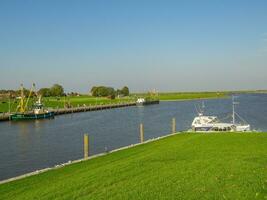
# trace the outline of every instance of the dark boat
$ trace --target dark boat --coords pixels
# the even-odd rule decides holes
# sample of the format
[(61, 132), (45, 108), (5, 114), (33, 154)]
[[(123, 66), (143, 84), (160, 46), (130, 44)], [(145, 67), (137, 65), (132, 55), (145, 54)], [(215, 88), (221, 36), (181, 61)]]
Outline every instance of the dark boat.
[(40, 119), (53, 118), (54, 116), (54, 112), (46, 112), (48, 113), (37, 114), (31, 113), (23, 114), (19, 113), (13, 114), (11, 116), (11, 120), (15, 121), (24, 120), (31, 120)]
[(154, 100), (143, 98), (138, 98), (136, 102), (137, 107), (138, 106), (142, 106), (154, 104), (159, 104), (159, 100)]
[[(33, 89), (32, 88), (31, 92), (25, 104), (25, 99), (23, 90), (24, 90), (22, 85), (21, 88), (21, 92), (20, 103), (18, 107), (20, 110), (20, 112), (15, 113), (10, 116), (10, 118), (12, 121), (29, 120), (41, 119), (54, 118), (54, 114), (55, 115), (53, 111), (50, 111), (44, 108), (43, 104), (41, 102), (41, 96), (39, 96), (38, 100), (33, 106), (33, 107), (32, 111), (27, 111), (27, 107), (29, 99), (32, 93)], [(33, 83), (33, 87), (34, 89), (34, 85)]]

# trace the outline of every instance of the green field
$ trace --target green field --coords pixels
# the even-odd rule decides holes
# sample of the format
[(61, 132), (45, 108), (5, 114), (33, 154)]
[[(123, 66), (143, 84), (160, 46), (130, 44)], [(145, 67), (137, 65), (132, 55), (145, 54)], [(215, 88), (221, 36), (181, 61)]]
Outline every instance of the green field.
[[(93, 105), (100, 105), (109, 104), (122, 103), (131, 102), (135, 101), (135, 99), (130, 97), (126, 97), (114, 99), (110, 99), (102, 97), (94, 98), (96, 97), (88, 96), (84, 95), (84, 96), (64, 97), (46, 97), (42, 99), (44, 106), (50, 108), (62, 108), (69, 103), (70, 105), (74, 107), (86, 105), (86, 106)], [(10, 100), (7, 99), (0, 101), (0, 112), (8, 112), (9, 110), (9, 101)], [(15, 112), (19, 102), (19, 100), (15, 100), (13, 99), (10, 104), (11, 112)], [(30, 99), (29, 102), (29, 106), (31, 106), (36, 99)]]
[[(51, 108), (62, 108), (68, 104), (74, 107), (86, 105), (86, 106), (93, 105), (113, 104), (118, 103), (135, 102), (137, 97), (145, 97), (149, 94), (144, 94), (138, 93), (140, 94), (133, 94), (129, 97), (117, 98), (112, 100), (104, 97), (98, 97), (98, 98), (90, 96), (85, 95), (81, 96), (65, 97), (47, 97), (43, 98), (43, 102), (46, 107)], [(223, 92), (192, 92), (188, 93), (161, 93), (157, 96), (152, 97), (152, 99), (159, 99), (164, 101), (185, 100), (197, 99), (214, 98), (220, 98), (227, 97), (229, 93)], [(2, 99), (0, 102), (0, 112), (9, 112), (9, 99)], [(10, 103), (11, 112), (15, 112), (19, 102), (19, 100), (12, 99)], [(34, 99), (30, 99), (29, 103), (29, 107), (34, 103)]]
[(159, 99), (164, 101), (168, 101), (173, 100), (173, 101), (178, 100), (185, 100), (198, 99), (215, 98), (223, 98), (228, 97), (229, 93), (227, 92), (185, 92), (183, 93), (159, 93)]
[(121, 199), (190, 199), (198, 200), (203, 199), (224, 199), (243, 200), (260, 199), (262, 200), (267, 198), (267, 133), (232, 133), (204, 134), (186, 133), (173, 136), (156, 141), (113, 153), (107, 155), (40, 174), (12, 182), (0, 185), (0, 199), (17, 199), (21, 200), (42, 199), (91, 199), (112, 199), (116, 200)]

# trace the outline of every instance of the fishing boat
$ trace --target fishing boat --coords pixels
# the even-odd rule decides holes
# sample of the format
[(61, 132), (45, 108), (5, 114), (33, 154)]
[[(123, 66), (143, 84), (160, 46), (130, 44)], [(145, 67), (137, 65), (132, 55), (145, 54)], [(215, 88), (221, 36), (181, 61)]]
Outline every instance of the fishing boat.
[(53, 118), (54, 116), (54, 112), (46, 109), (44, 107), (41, 100), (42, 96), (40, 95), (38, 96), (38, 100), (33, 104), (32, 109), (29, 110), (28, 107), (29, 100), (31, 97), (33, 93), (34, 87), (35, 89), (35, 84), (33, 84), (32, 89), (31, 89), (26, 101), (25, 100), (24, 89), (22, 84), (21, 87), (21, 96), (19, 97), (20, 101), (19, 105), (18, 105), (16, 113), (12, 114), (10, 117), (11, 121), (27, 120), (44, 119), (49, 118)]
[(139, 106), (143, 106), (146, 102), (145, 98), (138, 98), (136, 102), (136, 105)]
[(146, 98), (138, 98), (136, 102), (137, 107), (138, 106), (142, 106), (155, 104), (159, 104), (159, 100), (150, 99), (150, 100)]
[[(194, 118), (194, 119), (191, 126), (193, 128), (189, 131), (200, 132), (243, 132), (250, 131), (250, 124), (248, 124), (245, 120), (241, 118), (235, 110), (235, 106), (239, 103), (234, 101), (234, 96), (232, 99), (232, 119), (231, 123), (221, 122), (218, 118), (217, 116), (210, 116), (204, 115), (204, 104), (202, 104), (202, 108), (198, 112), (198, 116)], [(238, 117), (241, 121), (242, 122), (237, 122), (236, 117)]]

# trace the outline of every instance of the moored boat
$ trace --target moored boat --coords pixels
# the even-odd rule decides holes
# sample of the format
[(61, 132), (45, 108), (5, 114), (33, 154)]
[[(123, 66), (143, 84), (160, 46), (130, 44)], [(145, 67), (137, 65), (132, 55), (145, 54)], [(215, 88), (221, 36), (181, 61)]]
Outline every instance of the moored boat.
[(23, 114), (19, 113), (12, 114), (11, 116), (11, 120), (15, 121), (24, 120), (29, 120), (40, 119), (53, 118), (54, 116), (54, 112), (48, 112), (46, 113), (39, 114), (27, 113)]
[(12, 121), (29, 120), (42, 119), (53, 118), (54, 116), (54, 112), (49, 110), (45, 109), (41, 101), (41, 95), (38, 96), (38, 101), (35, 102), (33, 106), (32, 110), (28, 110), (28, 105), (29, 99), (31, 96), (33, 92), (35, 86), (33, 83), (33, 86), (27, 99), (25, 103), (24, 89), (22, 85), (21, 84), (21, 89), (20, 104), (18, 105), (17, 112), (18, 110), (20, 111), (11, 115), (10, 118)]
[(151, 100), (144, 98), (138, 98), (136, 102), (137, 107), (138, 106), (141, 106), (155, 104), (159, 104), (159, 100), (155, 100), (151, 99)]
[[(194, 118), (194, 119), (191, 125), (192, 129), (188, 131), (201, 132), (235, 132), (233, 131), (239, 132), (243, 132), (250, 131), (250, 124), (246, 123), (235, 111), (235, 105), (239, 102), (234, 102), (234, 98), (233, 101), (232, 121), (231, 123), (222, 122), (215, 116), (205, 116), (204, 113), (204, 104), (202, 107), (203, 109), (198, 112), (198, 116)], [(236, 116), (240, 118), (242, 122), (237, 123), (236, 120)]]
[(145, 98), (138, 98), (136, 102), (136, 105), (139, 106), (143, 106), (144, 105), (146, 101)]

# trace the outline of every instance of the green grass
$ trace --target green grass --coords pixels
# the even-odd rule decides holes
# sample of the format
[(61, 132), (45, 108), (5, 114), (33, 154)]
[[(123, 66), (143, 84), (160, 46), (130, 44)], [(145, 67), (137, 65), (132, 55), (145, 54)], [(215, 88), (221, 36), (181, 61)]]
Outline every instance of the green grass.
[(133, 101), (135, 100), (132, 98), (126, 97), (118, 99), (119, 98), (114, 99), (110, 99), (103, 97), (98, 97), (84, 96), (81, 96), (77, 97), (69, 97), (63, 98), (65, 97), (57, 98), (54, 97), (44, 98), (44, 103), (45, 103), (47, 107), (58, 107), (56, 106), (63, 108), (64, 106), (64, 102), (71, 102), (69, 103), (73, 106), (79, 106), (88, 105), (86, 106), (93, 105), (114, 104), (115, 103), (123, 103)]
[[(140, 94), (134, 94), (129, 97), (120, 98), (120, 99), (117, 98), (113, 100), (107, 98), (101, 97), (96, 98), (91, 96), (87, 96), (87, 95), (76, 97), (77, 96), (71, 97), (63, 97), (57, 98), (59, 97), (47, 97), (43, 98), (43, 102), (46, 107), (51, 108), (63, 108), (65, 103), (70, 103), (70, 105), (75, 107), (84, 105), (88, 106), (91, 105), (95, 105), (112, 104), (117, 103), (134, 102), (138, 96), (143, 97), (147, 96), (147, 94), (143, 94), (139, 93)], [(167, 101), (180, 100), (202, 99), (205, 98), (218, 98), (227, 97), (228, 93), (224, 92), (192, 92), (190, 93), (161, 93), (160, 92), (159, 97), (154, 97), (154, 98)], [(0, 112), (8, 112), (9, 110), (9, 101), (10, 100), (6, 99), (4, 100), (0, 100)], [(11, 112), (15, 112), (19, 102), (19, 100), (13, 100), (15, 99), (11, 100)], [(34, 100), (30, 98), (29, 105), (30, 106), (33, 104)]]
[[(81, 96), (77, 97), (50, 97), (46, 97), (42, 99), (44, 105), (49, 108), (63, 108), (65, 103), (69, 103), (74, 107), (86, 105), (86, 106), (93, 105), (97, 105), (112, 104), (119, 103), (132, 102), (136, 100), (134, 98), (126, 97), (118, 99), (119, 98), (115, 99), (114, 100), (102, 97), (94, 98), (96, 97), (86, 96)], [(9, 103), (7, 99), (5, 100), (0, 101), (0, 112), (8, 112), (9, 110)], [(11, 100), (11, 112), (15, 112), (19, 102), (19, 100)], [(30, 98), (29, 105), (30, 106), (33, 104), (34, 100)]]
[(110, 154), (90, 160), (75, 164), (16, 181), (0, 185), (0, 199), (17, 199), (21, 200), (40, 199), (88, 199), (92, 200), (97, 199), (134, 199), (193, 199), (197, 200), (202, 199), (231, 199), (235, 200), (258, 199), (267, 199), (267, 133), (220, 133), (218, 134), (180, 134), (142, 145)]
[(229, 93), (225, 92), (185, 92), (183, 93), (159, 93), (159, 99), (162, 100), (168, 101), (173, 100), (184, 100), (199, 99), (216, 98), (221, 98), (228, 97)]

